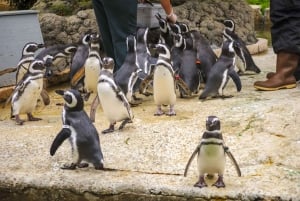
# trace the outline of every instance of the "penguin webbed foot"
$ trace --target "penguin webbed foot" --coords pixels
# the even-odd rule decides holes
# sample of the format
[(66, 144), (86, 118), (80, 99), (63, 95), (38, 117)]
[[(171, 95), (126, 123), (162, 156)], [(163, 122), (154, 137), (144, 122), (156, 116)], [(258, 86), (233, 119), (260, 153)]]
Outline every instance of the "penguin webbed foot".
[(21, 119), (20, 119), (19, 115), (15, 115), (16, 126), (17, 125), (23, 125), (23, 124), (25, 121)]
[(164, 114), (164, 113), (161, 108), (161, 106), (158, 106), (157, 109), (156, 113), (154, 113), (154, 116), (160, 116)]
[(77, 165), (74, 163), (70, 163), (72, 164), (64, 164), (61, 168), (61, 169), (66, 170), (75, 170)]
[(79, 168), (86, 168), (90, 165), (87, 163), (80, 163), (76, 166)]
[(168, 116), (176, 116), (176, 111), (175, 113), (174, 107), (175, 106), (171, 105), (169, 110), (168, 113), (165, 114)]
[(224, 188), (225, 187), (225, 183), (223, 181), (223, 176), (221, 175), (219, 175), (218, 180), (211, 186), (216, 186), (218, 188)]
[(100, 133), (105, 134), (109, 133), (114, 132), (114, 125), (115, 123), (111, 124), (110, 124), (109, 128), (104, 130)]
[(100, 164), (94, 164), (95, 169), (98, 170), (104, 170), (104, 166), (101, 162)]
[(232, 95), (220, 95), (219, 97), (223, 99), (235, 97)]
[(198, 182), (197, 181), (194, 185), (194, 187), (204, 188), (202, 187), (207, 187), (207, 184), (205, 183), (204, 176), (200, 176)]
[(132, 120), (128, 118), (129, 119), (125, 119), (121, 124), (119, 127), (119, 130), (122, 130), (127, 123), (132, 123)]
[(41, 118), (37, 118), (35, 117), (30, 113), (28, 113), (27, 116), (28, 116), (28, 120), (31, 121), (36, 121), (43, 120)]

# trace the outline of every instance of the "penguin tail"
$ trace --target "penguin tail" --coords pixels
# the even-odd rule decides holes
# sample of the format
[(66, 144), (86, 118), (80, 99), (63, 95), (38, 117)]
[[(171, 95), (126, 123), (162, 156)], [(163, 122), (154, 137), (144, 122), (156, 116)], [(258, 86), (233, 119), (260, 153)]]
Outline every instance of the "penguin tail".
[(71, 130), (68, 128), (63, 128), (60, 132), (56, 137), (53, 142), (50, 149), (50, 155), (53, 156), (58, 148), (64, 141), (65, 139), (69, 138), (71, 134)]
[(231, 78), (235, 84), (236, 86), (237, 91), (240, 92), (242, 88), (242, 86), (240, 78), (238, 74), (234, 69), (235, 68), (230, 68), (228, 72), (228, 74)]

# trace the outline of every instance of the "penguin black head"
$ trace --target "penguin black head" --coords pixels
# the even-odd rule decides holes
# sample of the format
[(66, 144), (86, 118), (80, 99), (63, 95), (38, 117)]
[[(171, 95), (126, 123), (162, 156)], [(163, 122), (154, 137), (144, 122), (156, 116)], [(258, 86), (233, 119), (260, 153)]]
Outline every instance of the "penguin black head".
[(223, 24), (224, 24), (226, 29), (230, 30), (232, 32), (236, 31), (235, 30), (235, 22), (234, 21), (230, 19), (225, 19), (227, 20), (224, 20)]
[(162, 57), (169, 60), (170, 58), (170, 51), (167, 45), (165, 44), (160, 43), (155, 45), (155, 49), (159, 56), (160, 57)]
[(169, 25), (166, 19), (162, 18), (162, 17), (158, 12), (155, 16), (157, 19), (159, 23), (160, 29), (163, 33), (168, 33), (168, 32), (170, 29)]
[(39, 48), (43, 48), (44, 46), (44, 44), (40, 44), (33, 42), (28, 42), (30, 43), (26, 43), (23, 48), (22, 55), (31, 55), (35, 53)]
[(112, 74), (114, 69), (115, 64), (113, 58), (109, 57), (104, 57), (103, 60), (103, 69), (110, 71)]
[(82, 97), (79, 91), (74, 89), (70, 89), (65, 91), (63, 90), (56, 90), (55, 92), (63, 97), (65, 101), (65, 106), (66, 110), (78, 111), (83, 110), (84, 104), (83, 98)]
[(43, 72), (45, 68), (44, 63), (42, 60), (35, 60), (31, 62), (29, 67), (28, 70), (28, 71), (30, 74), (39, 73)]
[(214, 116), (208, 116), (206, 120), (206, 127), (207, 131), (213, 131), (222, 129), (220, 127), (220, 121), (218, 117)]
[(176, 34), (181, 34), (182, 33), (180, 25), (177, 21), (176, 23), (172, 24), (170, 24), (170, 27), (173, 33)]
[(182, 34), (175, 34), (173, 38), (174, 42), (174, 46), (177, 47), (181, 47), (183, 44), (183, 38)]

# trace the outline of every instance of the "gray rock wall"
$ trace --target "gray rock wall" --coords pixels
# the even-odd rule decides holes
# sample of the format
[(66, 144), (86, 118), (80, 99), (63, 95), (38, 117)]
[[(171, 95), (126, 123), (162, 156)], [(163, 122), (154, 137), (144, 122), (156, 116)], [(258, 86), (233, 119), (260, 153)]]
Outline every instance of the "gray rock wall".
[[(236, 33), (248, 44), (256, 43), (256, 38), (254, 28), (254, 16), (253, 11), (249, 5), (243, 0), (239, 1), (233, 0), (190, 0), (179, 6), (174, 7), (175, 12), (178, 16), (178, 20), (185, 22), (193, 29), (198, 29), (213, 45), (220, 46), (222, 41), (222, 32), (224, 27), (221, 22), (225, 19), (232, 18), (237, 24)], [(96, 32), (98, 29), (93, 10), (91, 9), (80, 11), (75, 15), (64, 17), (49, 13), (45, 13), (41, 12), (39, 17), (42, 31), (45, 43), (48, 45), (60, 43), (76, 43), (85, 32), (90, 29)]]

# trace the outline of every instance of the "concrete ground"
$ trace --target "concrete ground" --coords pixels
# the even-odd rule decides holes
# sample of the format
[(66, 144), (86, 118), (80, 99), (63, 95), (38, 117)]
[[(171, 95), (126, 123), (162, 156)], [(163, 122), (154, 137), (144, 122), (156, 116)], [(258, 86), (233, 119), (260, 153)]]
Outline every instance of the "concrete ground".
[[(44, 120), (37, 122), (27, 122), (22, 126), (15, 125), (14, 121), (9, 118), (10, 108), (0, 109), (0, 201), (17, 200), (277, 200), (300, 200), (300, 88), (270, 92), (255, 91), (252, 84), (257, 80), (263, 80), (267, 72), (274, 70), (276, 59), (271, 48), (265, 53), (252, 56), (262, 71), (259, 75), (247, 75), (241, 76), (243, 87), (241, 92), (236, 92), (234, 84), (231, 80), (225, 89), (225, 94), (232, 94), (234, 98), (199, 101), (197, 96), (187, 99), (178, 98), (175, 108), (177, 115), (172, 117), (164, 116), (159, 117), (153, 116), (156, 108), (153, 101), (153, 97), (144, 97), (142, 104), (132, 109), (135, 117), (133, 123), (125, 126), (124, 130), (105, 135), (100, 132), (109, 126), (100, 107), (97, 112), (95, 125), (98, 130), (105, 161), (104, 167), (114, 169), (110, 171), (99, 171), (91, 167), (84, 169), (77, 169), (73, 171), (59, 169), (63, 164), (71, 162), (71, 148), (69, 142), (65, 141), (52, 158), (49, 153), (51, 143), (61, 128), (61, 116), (62, 106), (56, 105), (63, 102), (61, 98), (53, 92), (55, 88), (48, 89), (51, 99), (51, 104), (47, 106), (40, 104), (34, 115)], [(210, 186), (216, 178), (211, 180), (207, 179), (208, 187), (203, 189), (192, 187), (198, 177), (195, 159), (191, 165), (187, 177), (183, 176), (185, 166), (191, 154), (197, 146), (205, 128), (205, 120), (208, 115), (217, 115), (221, 120), (222, 131), (225, 143), (229, 146), (242, 171), (242, 177), (238, 177), (233, 165), (228, 158), (224, 176), (225, 188), (218, 189)], [(89, 113), (91, 99), (85, 104), (85, 109)], [(67, 83), (59, 88), (68, 88)]]

